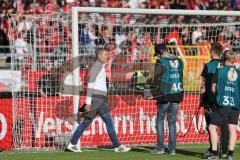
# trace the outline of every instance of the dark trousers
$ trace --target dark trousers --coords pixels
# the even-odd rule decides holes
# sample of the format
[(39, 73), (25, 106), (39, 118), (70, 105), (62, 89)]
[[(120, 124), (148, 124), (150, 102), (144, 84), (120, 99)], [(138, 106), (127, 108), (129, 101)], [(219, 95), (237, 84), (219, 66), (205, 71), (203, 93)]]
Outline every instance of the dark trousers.
[[(220, 144), (219, 153), (222, 154), (227, 154), (228, 150), (229, 137), (229, 133), (227, 120), (228, 119), (224, 120), (220, 127), (221, 131), (220, 140)], [(211, 139), (210, 137), (210, 133), (208, 128), (211, 121), (212, 115), (216, 107), (215, 104), (208, 104), (210, 105), (206, 105), (204, 110), (206, 123), (207, 125), (207, 129), (209, 137), (210, 147), (209, 149), (212, 149)]]

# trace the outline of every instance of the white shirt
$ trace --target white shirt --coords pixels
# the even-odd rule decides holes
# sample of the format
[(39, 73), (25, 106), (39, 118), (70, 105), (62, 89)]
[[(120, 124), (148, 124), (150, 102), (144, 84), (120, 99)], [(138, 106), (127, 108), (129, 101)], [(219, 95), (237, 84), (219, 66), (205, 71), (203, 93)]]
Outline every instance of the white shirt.
[(93, 65), (89, 73), (88, 91), (87, 94), (86, 104), (89, 104), (90, 106), (92, 99), (92, 94), (101, 95), (106, 96), (107, 94), (107, 88), (106, 77), (105, 64), (101, 63), (100, 61), (96, 61)]
[(15, 42), (16, 54), (23, 54), (27, 52), (28, 52), (27, 44), (28, 43), (21, 38), (18, 38), (18, 40), (17, 38)]
[(18, 59), (21, 60), (25, 57), (23, 57), (24, 55), (24, 54), (29, 52), (28, 49), (27, 42), (22, 39), (23, 38), (19, 38), (15, 40), (14, 45), (14, 46), (16, 50), (16, 54), (18, 55)]
[(202, 36), (202, 32), (196, 30), (196, 32), (195, 30), (192, 34), (192, 44), (196, 44), (196, 39)]
[(18, 34), (19, 33), (23, 31), (27, 31), (31, 29), (32, 25), (32, 23), (28, 21), (23, 21), (22, 23), (21, 21), (17, 27)]
[(139, 8), (140, 0), (129, 0), (128, 5), (129, 3), (130, 8)]

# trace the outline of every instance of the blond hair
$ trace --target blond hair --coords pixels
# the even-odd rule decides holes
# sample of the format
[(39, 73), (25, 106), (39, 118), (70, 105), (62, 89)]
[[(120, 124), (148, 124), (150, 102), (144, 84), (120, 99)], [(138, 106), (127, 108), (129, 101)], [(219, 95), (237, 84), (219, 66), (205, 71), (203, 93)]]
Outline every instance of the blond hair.
[(230, 50), (226, 50), (226, 52), (225, 50), (222, 56), (222, 60), (225, 61), (229, 62), (234, 63), (235, 57), (235, 56), (234, 52)]

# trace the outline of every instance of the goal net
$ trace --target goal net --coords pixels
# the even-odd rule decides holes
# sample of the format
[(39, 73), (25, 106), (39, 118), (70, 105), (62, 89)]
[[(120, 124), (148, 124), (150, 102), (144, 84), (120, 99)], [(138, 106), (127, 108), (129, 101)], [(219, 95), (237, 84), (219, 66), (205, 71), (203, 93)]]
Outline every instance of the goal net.
[[(22, 86), (21, 91), (13, 93), (13, 148), (20, 149), (40, 149), (44, 148), (63, 149), (68, 142), (75, 127), (82, 118), (77, 112), (78, 107), (85, 103), (88, 74), (90, 68), (96, 58), (96, 49), (103, 47), (108, 48), (110, 55), (105, 68), (107, 73), (109, 94), (108, 99), (117, 134), (121, 143), (132, 145), (151, 145), (156, 143), (156, 101), (150, 99), (153, 86), (149, 83), (153, 74), (156, 57), (154, 57), (154, 46), (158, 43), (166, 43), (170, 53), (180, 57), (184, 63), (184, 99), (180, 106), (177, 118), (177, 143), (203, 143), (208, 142), (208, 135), (204, 132), (206, 125), (202, 108), (196, 115), (196, 110), (199, 105), (201, 74), (204, 64), (210, 60), (210, 43), (219, 41), (224, 47), (233, 49), (235, 53), (239, 53), (240, 19), (235, 16), (213, 16), (207, 15), (203, 16), (180, 14), (174, 12), (170, 15), (158, 10), (160, 14), (145, 11), (149, 10), (139, 10), (135, 14), (133, 9), (125, 10), (120, 9), (110, 12), (103, 13), (105, 9), (99, 9), (91, 13), (77, 9), (72, 13), (61, 13), (53, 15), (12, 15), (10, 19), (10, 32), (12, 69), (21, 71)], [(81, 138), (81, 146), (99, 146), (112, 145), (107, 134), (106, 127), (100, 117), (96, 117), (91, 125), (83, 134)], [(165, 140), (168, 141), (168, 126), (165, 122)], [(136, 78), (136, 74), (139, 70), (141, 74), (141, 84)], [(238, 141), (240, 138), (240, 130), (238, 126)]]

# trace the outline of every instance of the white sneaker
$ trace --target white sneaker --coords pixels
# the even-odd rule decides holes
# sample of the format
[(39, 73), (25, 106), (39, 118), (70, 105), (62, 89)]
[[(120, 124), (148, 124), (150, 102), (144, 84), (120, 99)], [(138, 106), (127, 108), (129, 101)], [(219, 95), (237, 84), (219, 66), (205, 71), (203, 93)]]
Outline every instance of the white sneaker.
[(115, 148), (114, 149), (115, 152), (127, 152), (131, 150), (131, 148), (124, 145), (120, 145), (119, 147)]
[(71, 144), (71, 142), (70, 142), (65, 149), (65, 151), (76, 152), (82, 152), (80, 148), (79, 150), (76, 145)]
[(233, 160), (233, 157), (229, 155), (227, 156), (227, 160)]
[(151, 150), (151, 154), (156, 154), (160, 155), (165, 154), (165, 153), (164, 149), (161, 150), (155, 149), (152, 151)]
[(171, 151), (169, 154), (174, 156), (175, 154), (176, 156), (176, 152), (175, 151)]

